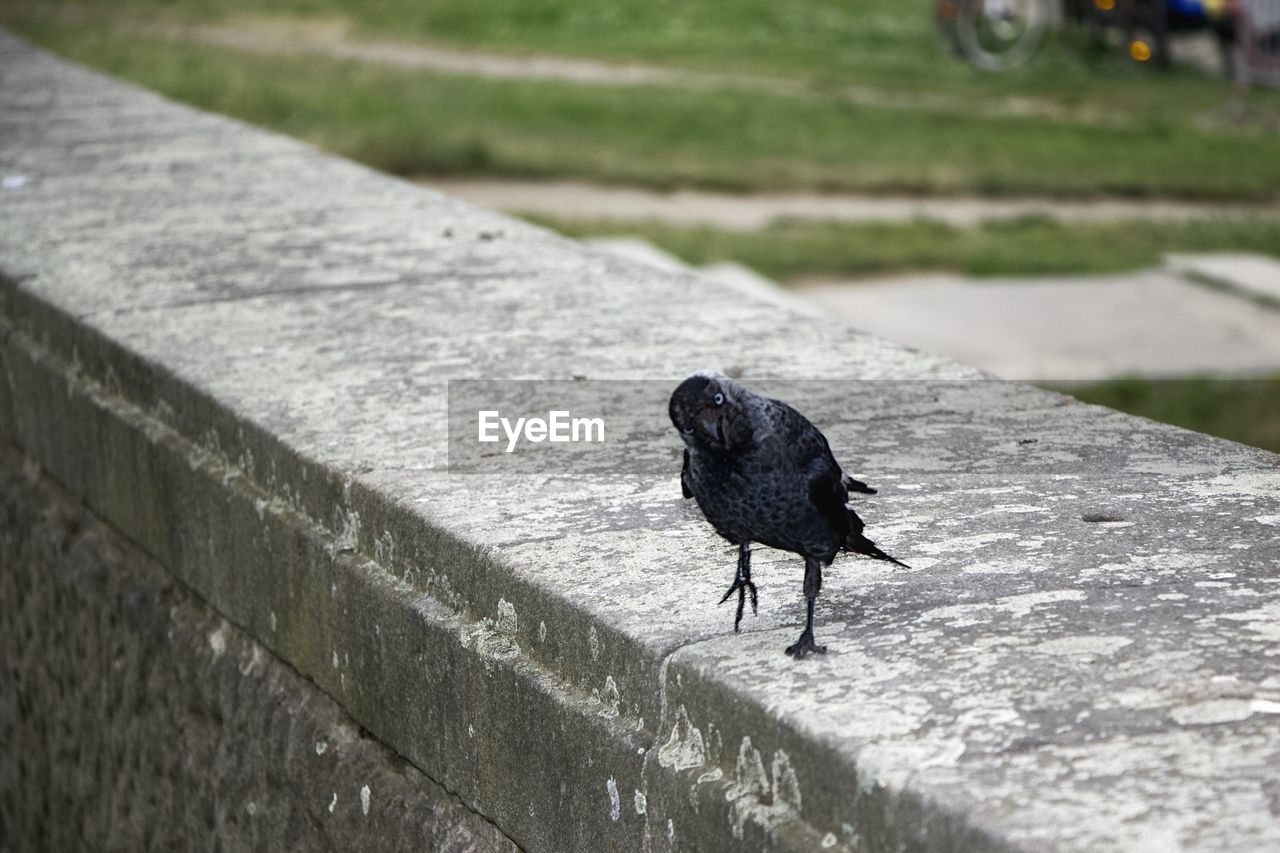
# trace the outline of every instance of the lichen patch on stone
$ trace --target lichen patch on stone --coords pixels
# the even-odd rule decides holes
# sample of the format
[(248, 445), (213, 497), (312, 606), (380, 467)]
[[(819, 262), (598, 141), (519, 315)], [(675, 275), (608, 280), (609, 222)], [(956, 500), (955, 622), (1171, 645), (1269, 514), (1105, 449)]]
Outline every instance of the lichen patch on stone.
[(705, 765), (706, 757), (702, 731), (690, 722), (685, 705), (680, 705), (677, 709), (675, 720), (668, 738), (664, 745), (658, 750), (658, 758), (660, 765), (678, 771), (697, 768)]

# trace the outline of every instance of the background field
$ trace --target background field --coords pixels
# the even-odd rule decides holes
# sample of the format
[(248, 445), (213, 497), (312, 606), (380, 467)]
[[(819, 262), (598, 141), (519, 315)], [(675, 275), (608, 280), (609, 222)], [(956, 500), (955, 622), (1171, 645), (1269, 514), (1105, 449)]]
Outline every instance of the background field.
[[(742, 2), (731, 13), (709, 0), (674, 3), (472, 0), (363, 2), (279, 0), (264, 19), (261, 4), (232, 0), (134, 0), (76, 5), (0, 0), (0, 20), (66, 55), (197, 105), (290, 133), (382, 169), (402, 174), (471, 173), (571, 177), (662, 186), (687, 185), (749, 190), (800, 189), (1082, 196), (1099, 193), (1214, 198), (1276, 198), (1280, 193), (1280, 92), (1253, 91), (1244, 105), (1223, 82), (1180, 68), (1164, 75), (1132, 63), (1114, 51), (1093, 51), (1074, 43), (1052, 45), (1034, 64), (1009, 75), (975, 72), (939, 50), (928, 4), (881, 0), (841, 3)], [(451, 45), (524, 55), (543, 52), (720, 74), (715, 85), (619, 86), (485, 79), (328, 57), (316, 32), (389, 44)], [(200, 28), (219, 24), (289, 34), (305, 55), (255, 55), (193, 41)]]
[[(975, 71), (940, 50), (925, 0), (809, 0), (805, 2), (680, 0), (273, 0), (120, 0), (76, 3), (0, 0), (0, 23), (72, 59), (191, 103), (295, 136), (377, 168), (411, 178), (470, 175), (517, 179), (569, 178), (605, 184), (722, 189), (737, 193), (791, 191), (1081, 198), (1107, 196), (1277, 203), (1280, 190), (1280, 92), (1240, 89), (1185, 67), (1162, 74), (1068, 32), (1025, 68), (999, 76)], [(780, 220), (752, 233), (648, 221), (602, 221), (544, 214), (534, 219), (572, 235), (641, 234), (694, 264), (732, 258), (779, 279), (946, 269), (977, 275), (1110, 272), (1156, 265), (1164, 252), (1231, 249), (1280, 254), (1280, 216), (1200, 218), (1185, 222), (1062, 222), (1042, 216), (958, 226), (934, 221), (862, 223)], [(1172, 383), (1132, 379), (1069, 389), (1086, 399), (1280, 450), (1280, 382), (1197, 379)], [(662, 72), (658, 82), (625, 85), (608, 77), (577, 81), (447, 73), (392, 61), (399, 51), (416, 49), (488, 52), (503, 58), (589, 60)], [(361, 45), (364, 59), (354, 60), (333, 46)]]

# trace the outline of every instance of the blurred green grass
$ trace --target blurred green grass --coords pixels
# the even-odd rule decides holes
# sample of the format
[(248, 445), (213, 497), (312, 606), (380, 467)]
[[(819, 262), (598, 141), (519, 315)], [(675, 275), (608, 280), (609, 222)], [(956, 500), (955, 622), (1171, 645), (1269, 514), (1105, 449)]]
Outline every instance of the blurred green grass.
[(586, 220), (530, 215), (524, 217), (575, 238), (620, 235), (641, 236), (695, 266), (732, 259), (780, 281), (807, 277), (852, 276), (920, 270), (952, 270), (975, 276), (1113, 273), (1158, 266), (1164, 253), (1175, 251), (1253, 251), (1280, 254), (1280, 219), (1225, 218), (1169, 222), (1138, 220), (1092, 223), (1069, 223), (1038, 216), (986, 221), (971, 227), (959, 227), (928, 219), (901, 223), (848, 223), (794, 219), (777, 220), (758, 232), (674, 225), (650, 220)]
[[(701, 67), (736, 67), (807, 82), (792, 95), (735, 86), (719, 89), (587, 86), (556, 82), (481, 79), (316, 56), (262, 56), (141, 34), (138, 21), (213, 20), (259, 7), (239, 0), (133, 0), (80, 6), (0, 0), (0, 20), (62, 54), (190, 103), (291, 134), (384, 170), (402, 174), (470, 174), (565, 177), (663, 187), (700, 186), (744, 191), (790, 189), (876, 192), (1087, 195), (1156, 195), (1198, 198), (1274, 198), (1280, 194), (1280, 135), (1214, 118), (1231, 90), (1223, 83), (1184, 70), (1162, 75), (1110, 57), (1098, 60), (1058, 47), (1018, 74), (983, 75), (938, 52), (927, 5), (907, 6), (875, 0), (850, 6), (747, 3), (742, 15), (700, 1), (680, 7), (594, 0), (581, 6), (542, 0), (529, 8), (502, 0), (415, 5), (399, 0), (359, 3), (330, 0), (282, 0), (270, 8), (314, 16), (346, 14), (361, 30), (463, 44), (669, 61)], [(889, 105), (854, 104), (840, 95), (840, 86), (886, 84)], [(1277, 92), (1251, 94), (1255, 108), (1280, 114)], [(1031, 104), (1025, 115), (981, 112), (1006, 102), (1012, 114)], [(680, 20), (689, 32), (667, 36)], [(916, 106), (911, 91), (929, 95)]]
[(1081, 400), (1280, 453), (1280, 375), (1244, 379), (1202, 378), (1172, 379), (1149, 379), (1133, 377), (1090, 383), (1036, 383), (1043, 387), (1071, 395)]
[(221, 0), (89, 0), (76, 6), (98, 13), (144, 18), (158, 12), (191, 20), (212, 21), (267, 12), (300, 17), (343, 17), (366, 35), (441, 42), (521, 53), (531, 52), (649, 61), (712, 70), (766, 70), (908, 81), (921, 75), (921, 61), (934, 62), (931, 8), (925, 0), (861, 0), (857, 3), (822, 0), (788, 3), (771, 0), (738, 0), (730, 5), (708, 0), (375, 0)]
[(736, 0), (731, 5), (711, 0), (344, 0), (0, 0), (0, 6), (47, 12), (63, 7), (82, 19), (150, 21), (158, 17), (187, 22), (222, 22), (265, 15), (308, 21), (347, 22), (357, 34), (409, 42), (439, 43), (512, 53), (552, 54), (620, 61), (641, 61), (705, 71), (761, 72), (836, 84), (877, 82), (898, 87), (1013, 94), (1057, 93), (1076, 103), (1100, 97), (1117, 106), (1141, 110), (1153, 102), (1161, 109), (1210, 106), (1218, 100), (1222, 86), (1197, 74), (1154, 75), (1114, 54), (1082, 53), (1076, 45), (1047, 47), (1033, 64), (1009, 74), (992, 75), (970, 69), (938, 51), (931, 0), (804, 0)]

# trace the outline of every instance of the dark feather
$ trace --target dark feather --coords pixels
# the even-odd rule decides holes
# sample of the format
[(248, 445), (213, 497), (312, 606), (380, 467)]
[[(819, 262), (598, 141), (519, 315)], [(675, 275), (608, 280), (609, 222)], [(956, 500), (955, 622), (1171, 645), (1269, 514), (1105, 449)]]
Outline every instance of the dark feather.
[(846, 542), (844, 550), (890, 562), (900, 567), (910, 569), (908, 565), (885, 553), (859, 532), (853, 536)]
[(877, 490), (869, 486), (863, 482), (846, 475), (844, 482), (846, 489), (850, 492), (854, 492), (871, 495), (876, 494)]
[(689, 484), (689, 466), (690, 458), (688, 449), (686, 448), (683, 454), (683, 462), (681, 474), (681, 485), (683, 496), (686, 500), (694, 496)]

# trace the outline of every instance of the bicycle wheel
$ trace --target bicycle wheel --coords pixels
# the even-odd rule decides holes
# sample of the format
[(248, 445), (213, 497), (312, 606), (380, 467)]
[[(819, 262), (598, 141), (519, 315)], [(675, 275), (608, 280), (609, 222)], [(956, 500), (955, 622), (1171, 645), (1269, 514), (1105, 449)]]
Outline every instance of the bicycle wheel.
[(1052, 12), (1051, 0), (960, 0), (955, 26), (955, 38), (961, 50), (970, 63), (981, 69), (992, 71), (1008, 70), (1026, 62), (1042, 44), (1048, 29)]

